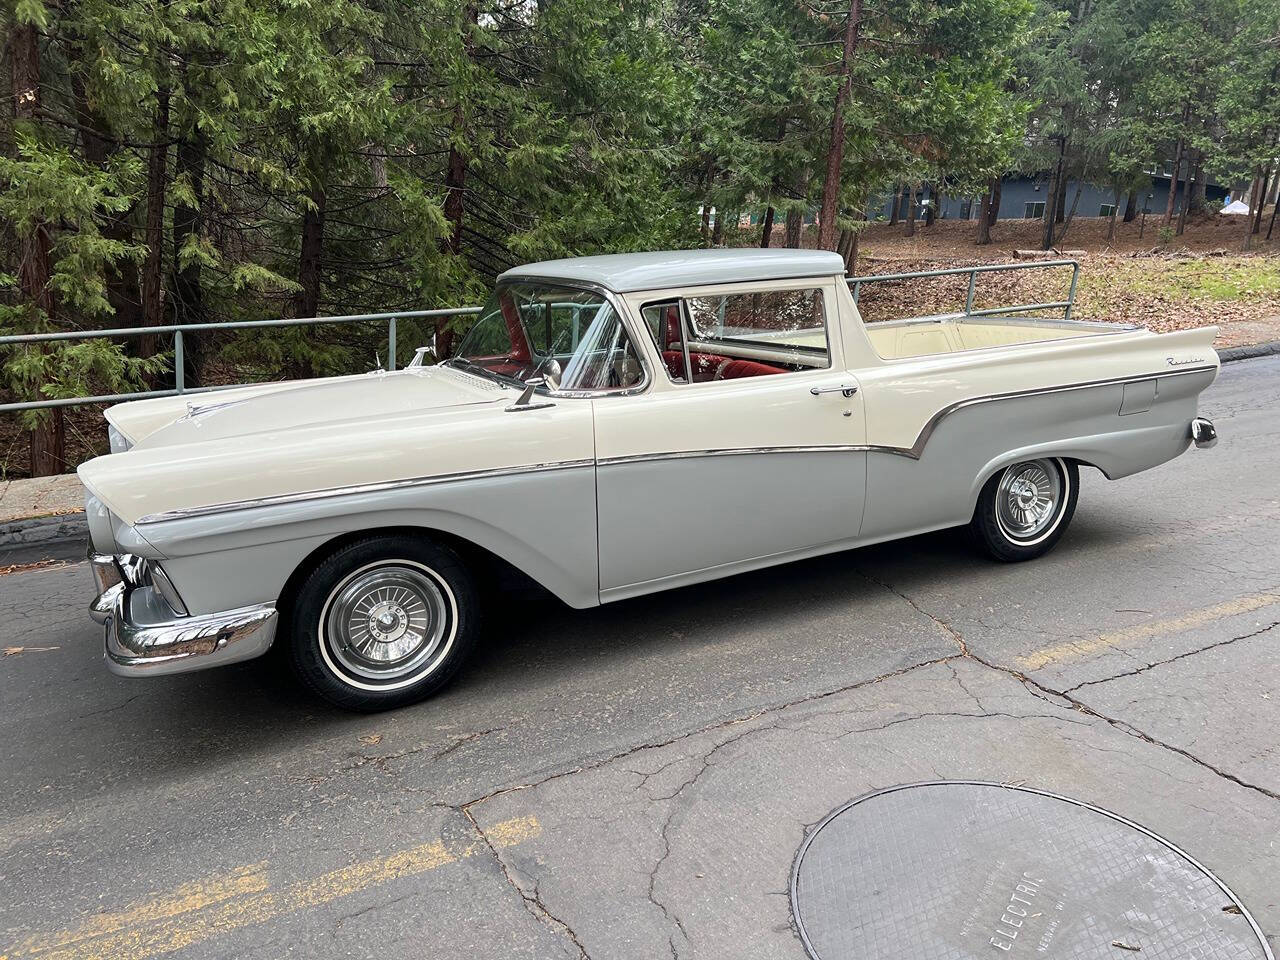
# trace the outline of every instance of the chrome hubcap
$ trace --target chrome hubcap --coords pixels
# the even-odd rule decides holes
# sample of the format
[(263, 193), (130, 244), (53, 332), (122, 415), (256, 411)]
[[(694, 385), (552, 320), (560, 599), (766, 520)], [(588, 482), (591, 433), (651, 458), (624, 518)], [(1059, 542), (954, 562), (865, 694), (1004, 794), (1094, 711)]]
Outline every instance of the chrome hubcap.
[(1062, 484), (1061, 473), (1052, 461), (1042, 459), (1019, 463), (1007, 468), (1001, 480), (996, 499), (997, 520), (1004, 533), (1012, 539), (1019, 540), (1034, 539), (1048, 529), (1057, 516), (1062, 499)]
[(451, 604), (447, 602), (440, 582), (425, 569), (402, 562), (389, 561), (358, 570), (332, 591), (322, 625), (324, 647), (342, 672), (384, 685), (423, 672), (424, 664), (428, 669), (452, 628)]

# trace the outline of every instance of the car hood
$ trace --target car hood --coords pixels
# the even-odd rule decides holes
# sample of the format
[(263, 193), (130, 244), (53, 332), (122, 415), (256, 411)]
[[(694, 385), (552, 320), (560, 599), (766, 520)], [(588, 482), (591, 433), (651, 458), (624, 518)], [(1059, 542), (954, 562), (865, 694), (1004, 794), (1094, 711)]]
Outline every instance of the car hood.
[(513, 392), (499, 384), (444, 367), (414, 368), (394, 373), (378, 372), (359, 376), (276, 383), (184, 396), (140, 401), (117, 405), (106, 411), (106, 419), (139, 449), (143, 449), (286, 431), (320, 423), (380, 419), (472, 404), (491, 403)]
[(561, 461), (590, 461), (595, 454), (590, 401), (567, 399), (517, 415), (506, 412), (516, 390), (454, 369), (436, 367), (181, 398), (112, 407), (109, 420), (136, 443), (130, 450), (88, 460), (77, 471), (87, 490), (109, 509), (118, 522), (152, 525), (209, 508), (224, 511), (301, 496), (313, 498), (390, 482), (475, 474)]

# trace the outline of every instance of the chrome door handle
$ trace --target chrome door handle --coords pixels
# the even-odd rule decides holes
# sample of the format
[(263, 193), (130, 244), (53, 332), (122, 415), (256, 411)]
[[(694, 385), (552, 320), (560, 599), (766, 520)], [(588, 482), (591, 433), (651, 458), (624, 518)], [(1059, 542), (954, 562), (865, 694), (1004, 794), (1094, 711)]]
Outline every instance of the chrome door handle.
[(854, 385), (839, 385), (841, 386), (819, 387), (814, 387), (810, 389), (810, 393), (815, 396), (819, 396), (825, 394), (839, 392), (846, 398), (851, 397), (858, 392), (858, 386)]

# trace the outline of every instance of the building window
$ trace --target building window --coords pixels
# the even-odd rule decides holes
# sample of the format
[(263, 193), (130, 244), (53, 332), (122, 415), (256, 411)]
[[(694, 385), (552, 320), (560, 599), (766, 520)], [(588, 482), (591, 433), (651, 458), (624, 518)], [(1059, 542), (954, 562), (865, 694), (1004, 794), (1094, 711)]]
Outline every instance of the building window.
[(1024, 208), (1024, 219), (1037, 219), (1044, 217), (1045, 207), (1045, 201), (1030, 201), (1025, 203)]
[(1116, 211), (1116, 204), (1104, 204), (1106, 203), (1100, 205), (1099, 216), (1107, 218), (1112, 217)]

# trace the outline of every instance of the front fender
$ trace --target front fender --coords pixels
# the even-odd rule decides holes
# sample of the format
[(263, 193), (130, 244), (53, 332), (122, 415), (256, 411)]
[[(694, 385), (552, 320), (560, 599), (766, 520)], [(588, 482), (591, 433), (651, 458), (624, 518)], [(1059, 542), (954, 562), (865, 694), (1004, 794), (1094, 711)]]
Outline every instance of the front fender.
[(206, 612), (277, 600), (289, 576), (308, 555), (336, 537), (387, 527), (410, 527), (443, 532), (473, 543), (508, 562), (572, 607), (587, 607), (599, 604), (594, 464), (456, 481), (425, 486), (293, 501), (221, 513), (138, 524), (136, 532), (166, 558), (164, 565), (191, 611)]

